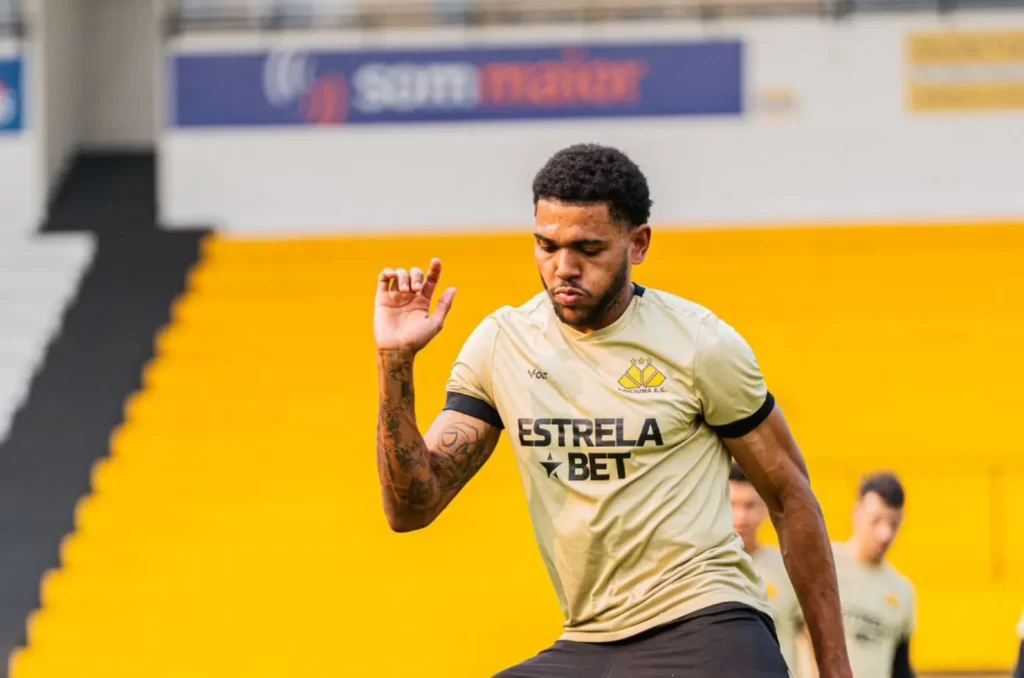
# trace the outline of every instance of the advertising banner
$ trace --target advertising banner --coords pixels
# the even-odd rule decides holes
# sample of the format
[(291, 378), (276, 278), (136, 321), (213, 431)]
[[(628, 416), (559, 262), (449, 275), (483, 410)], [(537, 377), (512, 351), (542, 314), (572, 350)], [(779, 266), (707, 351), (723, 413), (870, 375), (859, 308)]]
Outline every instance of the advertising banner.
[(915, 33), (909, 36), (906, 52), (907, 95), (909, 108), (915, 112), (964, 112), (1024, 110), (1024, 31), (952, 31)]
[(719, 41), (449, 49), (365, 50), (285, 50), (222, 54), (180, 54), (171, 58), (171, 127), (183, 128), (395, 124), (663, 116), (740, 115), (743, 109), (743, 44), (737, 40)]
[(0, 59), (0, 134), (6, 134), (21, 131), (23, 123), (23, 97), (22, 64), (21, 59)]

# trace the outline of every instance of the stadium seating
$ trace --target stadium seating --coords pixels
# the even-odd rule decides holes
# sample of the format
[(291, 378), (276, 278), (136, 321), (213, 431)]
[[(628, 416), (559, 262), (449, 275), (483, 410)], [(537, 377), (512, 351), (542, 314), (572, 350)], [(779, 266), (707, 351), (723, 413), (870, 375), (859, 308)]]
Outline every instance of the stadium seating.
[(13, 416), (25, 397), (32, 377), (43, 358), (46, 348), (59, 329), (65, 308), (72, 299), (80, 279), (90, 262), (95, 245), (87, 235), (77, 234), (73, 236), (48, 236), (32, 239), (0, 241), (0, 363), (0, 442), (6, 437)]
[[(29, 646), (12, 659), (12, 678), (332, 675), (458, 678), (486, 676), (550, 643), (558, 633), (559, 611), (533, 542), (521, 486), (507, 443), (431, 529), (403, 536), (390, 533), (382, 516), (374, 457), (376, 372), (370, 319), (376, 274), (385, 264), (423, 265), (434, 255), (446, 261), (445, 282), (459, 288), (448, 326), (416, 363), (418, 410), (424, 423), (441, 406), (448, 367), (470, 329), (499, 304), (519, 304), (538, 289), (530, 238), (515, 236), (274, 241), (211, 239), (146, 374), (143, 389), (126, 404), (127, 422), (112, 438), (111, 456), (94, 468), (94, 493), (79, 505), (76, 532), (62, 544), (63, 566), (43, 579), (43, 607), (29, 621)], [(863, 228), (657, 232), (650, 260), (635, 273), (639, 282), (690, 297), (715, 309), (748, 337), (803, 447), (835, 538), (845, 538), (858, 479), (866, 471), (889, 467), (904, 476), (909, 496), (907, 523), (892, 559), (918, 586), (921, 622), (913, 653), (920, 669), (1007, 668), (1016, 645), (1013, 630), (1024, 594), (1024, 507), (1024, 463), (1014, 449), (1017, 386), (1024, 377), (1024, 287), (1019, 282), (1024, 226), (940, 228)], [(960, 643), (964, 623), (971, 624), (973, 643)]]
[(499, 23), (544, 22), (572, 20), (653, 19), (719, 15), (727, 13), (780, 13), (824, 11), (834, 0), (823, 3), (819, 0), (621, 0), (179, 0), (171, 7), (176, 7), (185, 28), (229, 27), (234, 28), (267, 25), (292, 28), (343, 27), (347, 26), (380, 27), (458, 23)]

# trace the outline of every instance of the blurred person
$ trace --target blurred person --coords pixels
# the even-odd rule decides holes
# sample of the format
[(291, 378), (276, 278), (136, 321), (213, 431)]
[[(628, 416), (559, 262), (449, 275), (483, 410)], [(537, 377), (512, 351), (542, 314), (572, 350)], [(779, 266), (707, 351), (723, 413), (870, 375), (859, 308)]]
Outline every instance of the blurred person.
[(746, 553), (751, 557), (754, 567), (764, 582), (782, 653), (792, 674), (797, 676), (801, 675), (797, 643), (803, 624), (798, 599), (790, 581), (780, 550), (760, 543), (757, 533), (768, 516), (768, 508), (739, 465), (733, 462), (730, 472), (730, 492), (734, 528), (742, 539)]
[(1021, 618), (1017, 628), (1017, 633), (1021, 640), (1016, 669), (1012, 678), (1024, 678), (1024, 610), (1022, 610)]
[[(787, 677), (762, 584), (731, 525), (728, 479), (731, 453), (767, 503), (825, 678), (851, 678), (830, 544), (820, 507), (811, 489), (804, 460), (746, 342), (734, 329), (698, 304), (631, 282), (633, 266), (643, 263), (651, 241), (649, 188), (644, 174), (624, 153), (608, 147), (582, 143), (556, 152), (533, 179), (535, 256), (544, 290), (519, 308), (503, 307), (483, 320), (470, 335), (451, 370), (446, 407), (422, 435), (415, 414), (413, 364), (416, 356), (441, 330), (456, 293), (451, 288), (442, 293), (434, 313), (429, 310), (443, 270), (436, 258), (426, 270), (387, 268), (378, 277), (374, 322), (379, 372), (378, 468), (385, 513), (392, 529), (403, 533), (429, 526), (488, 459), (507, 426), (527, 495), (537, 541), (566, 618), (562, 637), (542, 653), (499, 674), (500, 678), (652, 678)], [(499, 286), (499, 280), (480, 280), (480, 285)]]
[(915, 591), (911, 582), (884, 560), (899, 531), (904, 517), (905, 491), (899, 479), (891, 473), (881, 472), (867, 477), (861, 484), (853, 518), (853, 534), (847, 542), (836, 544), (834, 548), (847, 643), (854, 675), (858, 678), (912, 678), (915, 674), (910, 663), (910, 640), (915, 628), (916, 606)]

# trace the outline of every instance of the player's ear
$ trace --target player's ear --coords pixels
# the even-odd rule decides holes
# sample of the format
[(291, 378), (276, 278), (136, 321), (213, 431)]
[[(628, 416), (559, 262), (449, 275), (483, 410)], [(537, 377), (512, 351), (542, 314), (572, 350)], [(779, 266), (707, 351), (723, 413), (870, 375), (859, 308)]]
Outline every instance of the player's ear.
[(630, 258), (633, 265), (643, 264), (651, 242), (652, 232), (649, 225), (645, 224), (632, 229), (630, 233)]

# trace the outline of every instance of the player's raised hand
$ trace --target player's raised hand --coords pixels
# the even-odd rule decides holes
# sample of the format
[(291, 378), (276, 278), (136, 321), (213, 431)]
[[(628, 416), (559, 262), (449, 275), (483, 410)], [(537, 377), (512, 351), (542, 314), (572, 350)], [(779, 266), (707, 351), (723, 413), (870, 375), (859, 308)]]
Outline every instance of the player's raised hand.
[(440, 331), (451, 307), (455, 292), (454, 288), (447, 289), (440, 298), (434, 313), (430, 312), (431, 303), (441, 275), (442, 265), (440, 259), (432, 259), (426, 274), (420, 268), (404, 269), (385, 268), (379, 275), (375, 304), (374, 329), (376, 342), (378, 350), (402, 350), (416, 352), (425, 347)]

